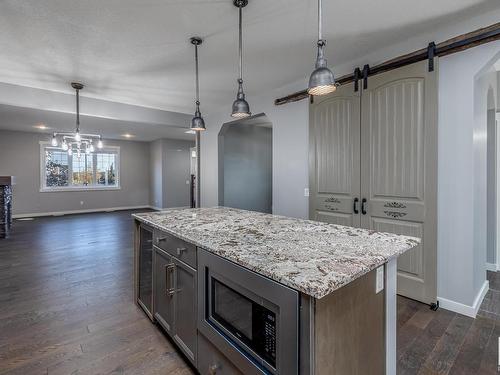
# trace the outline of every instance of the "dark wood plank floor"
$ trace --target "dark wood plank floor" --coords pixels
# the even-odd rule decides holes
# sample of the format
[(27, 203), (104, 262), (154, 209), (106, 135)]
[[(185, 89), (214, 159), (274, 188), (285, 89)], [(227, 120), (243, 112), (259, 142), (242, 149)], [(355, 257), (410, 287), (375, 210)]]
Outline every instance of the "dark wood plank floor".
[[(129, 211), (122, 212), (42, 218), (26, 222), (15, 222), (11, 239), (0, 240), (0, 374), (73, 374), (176, 374), (181, 375), (194, 373), (171, 343), (145, 316), (132, 302), (132, 222)], [(500, 273), (489, 273), (490, 289), (484, 301), (478, 318), (474, 320), (445, 310), (430, 311), (428, 306), (404, 298), (398, 297), (398, 374), (497, 374), (498, 338), (500, 334)]]
[(133, 303), (132, 264), (132, 239), (133, 235), (131, 211), (124, 212), (78, 215), (37, 219), (31, 222), (15, 221), (11, 238), (0, 240), (0, 374), (93, 374), (194, 374), (172, 345)]

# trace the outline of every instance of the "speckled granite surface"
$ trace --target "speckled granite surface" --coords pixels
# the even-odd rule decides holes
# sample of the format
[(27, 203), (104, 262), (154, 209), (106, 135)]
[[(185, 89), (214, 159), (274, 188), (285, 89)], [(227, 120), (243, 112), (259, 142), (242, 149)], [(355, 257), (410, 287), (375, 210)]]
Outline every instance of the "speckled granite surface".
[(165, 231), (292, 288), (319, 299), (419, 244), (421, 239), (311, 221), (221, 207), (210, 208), (171, 210), (132, 215), (137, 219), (158, 229)]

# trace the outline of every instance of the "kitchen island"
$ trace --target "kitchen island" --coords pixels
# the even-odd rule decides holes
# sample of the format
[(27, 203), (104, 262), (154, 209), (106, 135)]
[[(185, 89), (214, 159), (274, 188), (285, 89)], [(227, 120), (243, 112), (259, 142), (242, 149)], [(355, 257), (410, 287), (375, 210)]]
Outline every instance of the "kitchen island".
[(396, 374), (396, 258), (418, 244), (420, 240), (416, 238), (229, 208), (211, 208), (171, 210), (133, 215), (136, 220), (135, 253), (135, 298), (151, 319), (162, 326), (201, 374)]

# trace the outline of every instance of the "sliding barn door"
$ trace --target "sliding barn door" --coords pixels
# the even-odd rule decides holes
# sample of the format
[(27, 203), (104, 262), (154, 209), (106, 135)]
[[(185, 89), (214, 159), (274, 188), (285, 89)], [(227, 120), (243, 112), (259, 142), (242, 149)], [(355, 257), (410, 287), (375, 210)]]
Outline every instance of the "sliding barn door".
[[(310, 166), (310, 196), (309, 203), (310, 219), (348, 226), (360, 226), (360, 215), (355, 212), (355, 198), (359, 200), (360, 184), (360, 100), (359, 93), (355, 93), (352, 84), (339, 87), (333, 94), (322, 97), (316, 97), (310, 108), (310, 154), (309, 158)], [(360, 206), (358, 202), (358, 211)]]
[(436, 301), (436, 227), (437, 161), (437, 80), (436, 73), (429, 73), (427, 62), (422, 62), (368, 78), (368, 89), (363, 91), (361, 106), (361, 199), (366, 199), (365, 214), (361, 214), (361, 226), (379, 231), (422, 237), (422, 244), (400, 257), (398, 261), (398, 293), (405, 296), (430, 304)]

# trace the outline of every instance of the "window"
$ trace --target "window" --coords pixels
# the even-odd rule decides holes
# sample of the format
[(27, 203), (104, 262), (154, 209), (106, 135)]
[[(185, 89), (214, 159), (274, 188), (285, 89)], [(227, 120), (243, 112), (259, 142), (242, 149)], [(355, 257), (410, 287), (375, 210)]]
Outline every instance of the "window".
[(41, 191), (49, 191), (88, 190), (119, 189), (119, 147), (108, 147), (88, 155), (83, 152), (79, 159), (76, 153), (70, 156), (67, 152), (59, 148), (55, 148), (45, 143), (41, 143), (40, 149), (41, 155)]

